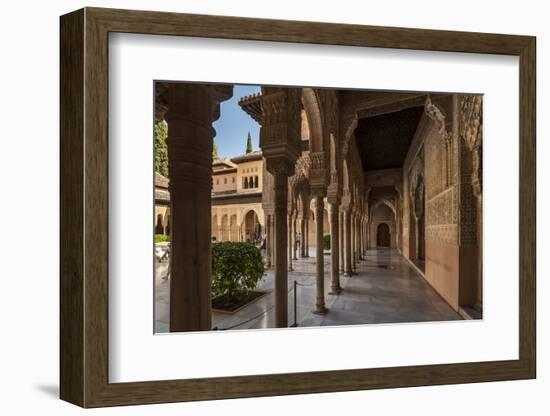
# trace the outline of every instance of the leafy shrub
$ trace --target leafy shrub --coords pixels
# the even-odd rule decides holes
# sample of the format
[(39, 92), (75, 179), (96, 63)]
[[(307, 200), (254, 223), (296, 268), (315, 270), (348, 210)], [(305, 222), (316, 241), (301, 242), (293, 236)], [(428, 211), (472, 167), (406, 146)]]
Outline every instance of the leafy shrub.
[(169, 235), (159, 234), (155, 234), (155, 243), (168, 242), (170, 242), (170, 237)]
[(323, 238), (323, 246), (324, 250), (330, 250), (331, 246), (331, 239), (330, 235), (324, 235)]
[(219, 296), (226, 295), (230, 297), (244, 295), (256, 287), (264, 272), (264, 266), (260, 250), (252, 244), (244, 242), (219, 242), (212, 244), (212, 295), (214, 298)]

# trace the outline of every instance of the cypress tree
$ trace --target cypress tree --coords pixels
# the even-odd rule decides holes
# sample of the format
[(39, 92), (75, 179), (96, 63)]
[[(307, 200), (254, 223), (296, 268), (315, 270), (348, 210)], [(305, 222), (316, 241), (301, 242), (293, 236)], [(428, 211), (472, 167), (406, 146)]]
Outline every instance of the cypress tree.
[(213, 161), (219, 160), (218, 149), (218, 147), (215, 141), (214, 140), (213, 146), (213, 150), (212, 157)]
[(248, 133), (247, 143), (246, 150), (246, 154), (247, 154), (253, 151), (251, 135), (249, 131)]

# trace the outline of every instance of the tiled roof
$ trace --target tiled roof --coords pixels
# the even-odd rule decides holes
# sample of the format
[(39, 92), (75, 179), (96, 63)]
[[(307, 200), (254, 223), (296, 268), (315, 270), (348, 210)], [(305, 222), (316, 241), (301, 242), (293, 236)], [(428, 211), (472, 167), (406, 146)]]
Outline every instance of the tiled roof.
[(232, 162), (236, 163), (236, 164), (250, 161), (261, 160), (262, 158), (262, 151), (260, 150), (256, 150), (245, 154), (236, 156), (231, 159)]

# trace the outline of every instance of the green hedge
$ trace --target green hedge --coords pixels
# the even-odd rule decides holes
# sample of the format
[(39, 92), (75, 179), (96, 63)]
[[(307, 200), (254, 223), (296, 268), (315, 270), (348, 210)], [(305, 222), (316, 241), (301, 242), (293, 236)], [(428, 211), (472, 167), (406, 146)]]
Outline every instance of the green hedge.
[(168, 242), (170, 241), (170, 236), (168, 235), (160, 234), (156, 234), (155, 237), (155, 243)]
[(330, 235), (324, 235), (323, 238), (323, 246), (324, 250), (330, 250), (331, 246), (331, 240)]
[(252, 244), (244, 242), (218, 242), (212, 244), (212, 295), (214, 298), (219, 296), (226, 295), (231, 297), (245, 294), (256, 287), (264, 272), (264, 266), (260, 250)]

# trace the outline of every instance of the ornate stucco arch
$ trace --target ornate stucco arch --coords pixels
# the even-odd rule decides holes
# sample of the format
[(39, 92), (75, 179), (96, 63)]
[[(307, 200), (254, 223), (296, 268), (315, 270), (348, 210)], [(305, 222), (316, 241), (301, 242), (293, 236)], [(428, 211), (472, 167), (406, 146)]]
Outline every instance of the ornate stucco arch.
[(309, 129), (310, 145), (310, 152), (315, 153), (322, 152), (326, 149), (324, 135), (322, 111), (316, 92), (313, 88), (303, 88), (302, 93), (302, 101), (306, 116)]
[(345, 192), (349, 192), (350, 190), (350, 178), (349, 165), (347, 159), (344, 159), (343, 162), (342, 176), (343, 178), (343, 191)]
[(379, 206), (384, 204), (385, 205), (392, 211), (394, 215), (394, 219), (397, 219), (397, 213), (395, 205), (392, 202), (385, 198), (383, 198), (375, 202), (370, 210), (370, 217), (372, 221), (372, 217), (376, 211)]
[(243, 224), (248, 213), (252, 211), (255, 213), (258, 218), (258, 221), (262, 227), (265, 225), (264, 216), (262, 210), (257, 210), (256, 208), (252, 207), (245, 207), (241, 212), (238, 218), (238, 224), (241, 225)]

